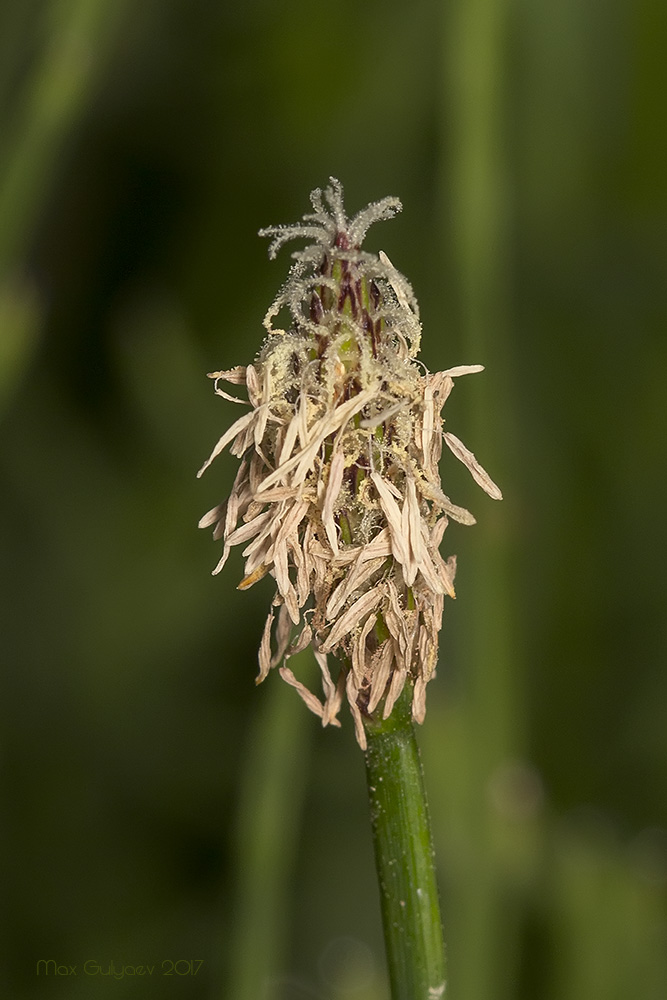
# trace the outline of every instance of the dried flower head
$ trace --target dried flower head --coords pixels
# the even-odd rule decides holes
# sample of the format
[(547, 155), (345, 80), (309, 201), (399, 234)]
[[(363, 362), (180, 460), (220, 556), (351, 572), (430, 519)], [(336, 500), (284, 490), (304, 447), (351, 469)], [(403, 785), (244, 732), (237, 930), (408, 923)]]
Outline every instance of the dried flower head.
[[(250, 409), (222, 435), (199, 476), (226, 446), (242, 460), (228, 500), (203, 516), (199, 527), (214, 527), (214, 539), (223, 539), (223, 554), (213, 573), (221, 571), (233, 546), (244, 544), (245, 575), (238, 589), (247, 589), (268, 572), (278, 584), (259, 649), (259, 683), (274, 666), (325, 724), (335, 724), (344, 696), (350, 705), (359, 744), (366, 746), (362, 717), (380, 711), (387, 718), (407, 681), (412, 687), (412, 717), (420, 723), (425, 715), (425, 685), (434, 676), (445, 594), (454, 597), (455, 556), (443, 560), (438, 549), (449, 519), (472, 525), (473, 515), (452, 503), (442, 490), (437, 468), (443, 440), (488, 495), (499, 500), (501, 493), (460, 439), (442, 429), (441, 411), (457, 376), (482, 371), (482, 365), (465, 365), (431, 375), (416, 362), (421, 332), (417, 303), (409, 283), (384, 254), (372, 255), (359, 249), (371, 223), (390, 218), (402, 208), (397, 198), (386, 198), (367, 207), (350, 220), (344, 214), (342, 185), (332, 177), (329, 188), (311, 192), (312, 212), (299, 224), (261, 229), (260, 235), (273, 237), (269, 252), (272, 259), (283, 244), (301, 236), (313, 242), (293, 255), (295, 263), (263, 322), (269, 334), (254, 364), (210, 374), (219, 396), (244, 403), (220, 388), (222, 382), (246, 386)], [(311, 645), (322, 674), (323, 700), (298, 681), (286, 660)], [(285, 311), (290, 317), (289, 330), (276, 329), (273, 321)], [(332, 677), (327, 655), (339, 661), (338, 675)]]

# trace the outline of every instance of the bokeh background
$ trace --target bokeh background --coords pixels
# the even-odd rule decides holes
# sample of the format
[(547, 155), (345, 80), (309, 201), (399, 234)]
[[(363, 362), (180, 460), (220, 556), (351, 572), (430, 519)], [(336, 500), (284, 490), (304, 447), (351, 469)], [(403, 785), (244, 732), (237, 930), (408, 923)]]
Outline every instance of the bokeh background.
[[(460, 1000), (662, 1000), (667, 996), (667, 516), (666, 312), (667, 236), (667, 8), (662, 0), (426, 0), (355, 3), (177, 0), (6, 0), (0, 8), (0, 496), (3, 807), (3, 996), (24, 998), (159, 997), (232, 1000), (387, 1000), (387, 989), (361, 757), (349, 724), (326, 732), (276, 676), (255, 689), (256, 651), (271, 587), (268, 581), (241, 595), (239, 553), (217, 579), (209, 575), (220, 553), (195, 523), (230, 487), (236, 460), (224, 457), (198, 482), (194, 473), (236, 411), (213, 394), (205, 372), (251, 361), (262, 340), (261, 320), (288, 267), (288, 252), (269, 264), (258, 227), (301, 217), (311, 189), (339, 176), (350, 213), (389, 193), (402, 197), (404, 213), (368, 235), (410, 277), (422, 306), (424, 360), (430, 369), (481, 361), (486, 373), (458, 382), (445, 416), (505, 490), (502, 505), (485, 498), (451, 456), (442, 460), (445, 491), (477, 514), (477, 528), (450, 527), (442, 549), (459, 554), (458, 599), (447, 606), (440, 665), (421, 735), (449, 945), (451, 996)], [(153, 966), (153, 975), (119, 977), (126, 966)]]

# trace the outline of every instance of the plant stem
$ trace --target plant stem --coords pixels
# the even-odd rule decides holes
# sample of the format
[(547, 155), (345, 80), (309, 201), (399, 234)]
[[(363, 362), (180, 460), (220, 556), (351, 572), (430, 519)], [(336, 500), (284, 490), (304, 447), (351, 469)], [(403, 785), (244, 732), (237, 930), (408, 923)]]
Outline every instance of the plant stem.
[[(237, 899), (230, 953), (230, 975), (223, 995), (238, 1000), (253, 1000), (267, 996), (283, 960), (288, 926), (286, 919), (307, 779), (308, 743), (311, 737), (310, 719), (287, 684), (276, 683), (267, 691), (249, 739), (244, 771), (242, 775), (237, 834)], [(313, 659), (307, 651), (294, 658), (293, 663)]]
[(406, 689), (387, 720), (366, 719), (367, 750), (365, 755), (373, 834), (392, 1000), (437, 1000), (445, 994), (445, 954), (439, 901), (435, 873), (431, 833), (420, 757), (410, 713), (411, 693)]
[(66, 142), (87, 106), (130, 5), (127, 0), (51, 0), (39, 14), (46, 19), (44, 48), (33, 72), (13, 103), (15, 108), (11, 119), (2, 123), (3, 152), (0, 161), (0, 278), (12, 268), (20, 269), (42, 204), (52, 191), (54, 178), (58, 178), (59, 162)]

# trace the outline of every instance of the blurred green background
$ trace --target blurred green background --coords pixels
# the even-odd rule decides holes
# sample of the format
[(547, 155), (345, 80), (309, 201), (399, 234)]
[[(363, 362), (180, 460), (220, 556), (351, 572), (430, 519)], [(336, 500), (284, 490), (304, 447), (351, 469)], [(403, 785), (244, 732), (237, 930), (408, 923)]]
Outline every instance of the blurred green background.
[[(228, 492), (236, 462), (226, 456), (199, 482), (194, 473), (236, 411), (214, 396), (205, 372), (251, 361), (262, 340), (261, 320), (288, 267), (288, 253), (269, 264), (258, 227), (301, 217), (311, 188), (339, 176), (350, 213), (387, 194), (401, 196), (405, 213), (368, 236), (411, 280), (421, 303), (427, 367), (484, 362), (486, 373), (458, 382), (445, 416), (505, 491), (502, 505), (487, 500), (450, 455), (441, 466), (446, 492), (477, 514), (477, 528), (449, 527), (442, 550), (459, 554), (458, 600), (447, 605), (439, 671), (420, 738), (433, 817), (454, 1000), (663, 1000), (667, 995), (667, 621), (664, 577), (667, 552), (666, 282), (667, 264), (667, 8), (662, 0), (465, 0), (321, 4), (176, 0), (5, 0), (0, 8), (0, 509), (3, 809), (3, 996), (24, 998), (165, 997), (243, 1000), (387, 1000), (362, 758), (346, 717), (341, 731), (323, 730), (276, 675), (255, 689), (256, 652), (271, 588), (269, 580), (241, 595), (238, 552), (219, 579), (209, 576), (219, 554), (196, 520)], [(152, 975), (102, 975), (139, 965), (155, 967)]]

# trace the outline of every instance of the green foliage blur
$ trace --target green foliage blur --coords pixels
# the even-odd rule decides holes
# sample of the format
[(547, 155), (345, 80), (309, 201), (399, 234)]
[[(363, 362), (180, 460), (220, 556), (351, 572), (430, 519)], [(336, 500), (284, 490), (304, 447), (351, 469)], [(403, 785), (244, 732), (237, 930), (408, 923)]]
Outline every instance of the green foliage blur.
[(2, 738), (3, 996), (27, 998), (168, 997), (231, 1000), (388, 1000), (361, 756), (350, 725), (323, 731), (276, 675), (255, 689), (256, 651), (271, 590), (269, 580), (239, 594), (240, 556), (212, 579), (219, 551), (196, 521), (228, 492), (236, 462), (225, 456), (198, 482), (194, 474), (237, 411), (214, 395), (205, 372), (250, 362), (261, 344), (263, 315), (287, 271), (288, 252), (269, 264), (258, 227), (301, 217), (310, 190), (335, 175), (344, 183), (349, 213), (386, 194), (401, 196), (405, 213), (368, 235), (414, 283), (424, 321), (423, 359), (429, 368), (484, 362), (486, 373), (459, 381), (444, 415), (505, 490), (502, 505), (486, 499), (452, 458), (442, 460), (444, 489), (479, 518), (476, 528), (449, 527), (442, 551), (458, 553), (457, 600), (447, 604), (440, 665), (420, 735), (433, 820), (454, 1000), (663, 1000), (667, 995), (667, 613), (664, 578), (667, 552), (666, 281), (667, 267), (666, 10), (663, 0), (536, 0), (465, 0), (323, 4), (176, 0), (5, 0), (0, 9), (0, 496)]

